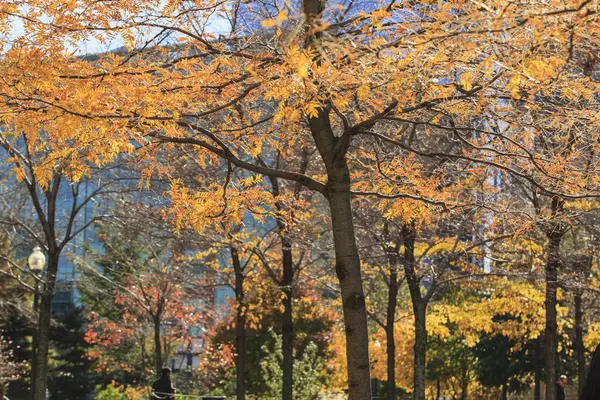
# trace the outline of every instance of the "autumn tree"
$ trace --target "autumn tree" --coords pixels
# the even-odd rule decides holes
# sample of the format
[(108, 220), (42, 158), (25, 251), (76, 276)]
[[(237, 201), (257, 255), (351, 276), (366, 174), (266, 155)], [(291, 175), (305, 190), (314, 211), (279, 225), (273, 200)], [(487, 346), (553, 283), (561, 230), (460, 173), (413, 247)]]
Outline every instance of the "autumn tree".
[[(205, 304), (205, 294), (197, 283), (203, 276), (184, 254), (181, 246), (160, 221), (151, 215), (147, 215), (136, 222), (145, 221), (144, 225), (137, 225), (131, 219), (126, 227), (105, 225), (97, 232), (105, 251), (80, 261), (84, 274), (82, 289), (84, 300), (91, 315), (85, 339), (94, 346), (89, 355), (101, 360), (100, 369), (120, 368), (126, 370), (136, 370), (145, 378), (149, 371), (158, 376), (169, 356), (175, 353), (177, 346), (187, 346), (192, 340), (190, 330), (199, 326), (213, 311), (212, 304)], [(140, 359), (136, 362), (119, 359), (119, 349), (128, 346), (133, 342), (141, 350)], [(140, 212), (145, 212), (140, 205)]]
[[(48, 152), (36, 152), (28, 134), (23, 132), (5, 129), (0, 134), (0, 146), (4, 152), (4, 168), (11, 167), (14, 174), (10, 183), (18, 195), (4, 208), (0, 223), (16, 232), (13, 246), (40, 246), (47, 255), (47, 265), (43, 276), (34, 275), (23, 266), (25, 265), (14, 257), (15, 253), (1, 253), (0, 257), (5, 263), (0, 273), (15, 280), (25, 289), (32, 293), (39, 289), (39, 305), (35, 311), (34, 357), (32, 364), (33, 393), (36, 399), (41, 399), (46, 390), (47, 383), (49, 336), (52, 302), (56, 286), (58, 266), (67, 249), (79, 236), (96, 222), (107, 217), (106, 199), (113, 194), (128, 190), (117, 181), (110, 179), (112, 173), (96, 169), (89, 171), (86, 179), (75, 182), (69, 181), (70, 174), (77, 173), (62, 160), (54, 160)], [(43, 165), (52, 165), (49, 175), (43, 177), (41, 171)], [(25, 281), (22, 276), (29, 276), (34, 282)], [(88, 211), (88, 218), (83, 217)]]
[(588, 327), (593, 326), (592, 322), (596, 317), (593, 311), (593, 305), (596, 288), (595, 284), (597, 273), (597, 238), (598, 232), (597, 228), (596, 205), (596, 200), (588, 200), (567, 203), (567, 214), (571, 216), (569, 228), (565, 234), (562, 252), (565, 260), (559, 284), (561, 288), (567, 292), (568, 301), (571, 302), (569, 320), (572, 325), (572, 331), (569, 336), (569, 340), (575, 353), (578, 389), (580, 394), (586, 378), (586, 371), (588, 363), (588, 349), (585, 343), (585, 339), (590, 333), (594, 335), (593, 330), (588, 333)]
[[(282, 339), (280, 333), (283, 322), (280, 316), (282, 306), (281, 291), (266, 278), (260, 268), (252, 270), (247, 278), (247, 339), (245, 359), (248, 366), (260, 365), (260, 368), (247, 368), (246, 385), (246, 395), (272, 398), (274, 393), (281, 394), (283, 384), (282, 363)], [(295, 328), (294, 353), (301, 360), (299, 369), (294, 369), (295, 381), (306, 378), (320, 389), (326, 389), (330, 370), (323, 365), (329, 357), (328, 348), (332, 326), (336, 321), (337, 314), (316, 284), (304, 278), (300, 278), (301, 285), (295, 289), (297, 293), (295, 297), (293, 321)], [(228, 313), (207, 333), (206, 362), (202, 362), (200, 376), (209, 376), (211, 384), (206, 390), (218, 390), (219, 394), (228, 395), (235, 391), (235, 362), (228, 360), (231, 349), (235, 349), (236, 331), (236, 313)], [(297, 395), (315, 390), (315, 386), (309, 388), (294, 384), (294, 391)], [(214, 365), (222, 365), (221, 370), (214, 370)], [(233, 306), (236, 300), (232, 297), (228, 302)], [(302, 359), (307, 351), (311, 354), (309, 358)]]
[[(520, 178), (556, 200), (598, 195), (597, 154), (578, 150), (594, 148), (598, 132), (589, 121), (595, 107), (596, 83), (590, 79), (590, 67), (581, 67), (573, 55), (597, 45), (596, 4), (589, 1), (515, 3), (499, 0), (479, 4), (462, 2), (376, 3), (321, 1), (251, 3), (234, 1), (170, 1), (158, 6), (151, 1), (73, 2), (64, 7), (60, 1), (40, 2), (32, 0), (24, 4), (5, 3), (0, 10), (5, 27), (16, 19), (24, 23), (23, 33), (3, 42), (2, 87), (5, 121), (27, 133), (33, 149), (53, 160), (68, 160), (70, 178), (77, 180), (94, 164), (101, 164), (121, 153), (133, 151), (134, 142), (146, 147), (157, 143), (192, 150), (201, 163), (226, 166), (295, 182), (323, 195), (329, 206), (345, 324), (349, 395), (351, 399), (368, 399), (370, 394), (367, 317), (351, 202), (352, 196), (422, 200), (442, 209), (462, 202), (437, 193), (438, 183), (423, 184), (422, 176), (412, 176), (412, 156), (455, 160), (469, 174), (486, 174), (488, 170)], [(127, 49), (91, 58), (73, 57), (69, 47), (93, 38), (104, 43), (117, 37), (123, 39)], [(195, 209), (210, 209), (223, 192), (223, 184), (203, 188)], [(435, 141), (413, 140), (427, 136), (434, 127), (447, 133), (452, 145), (441, 151)], [(305, 174), (297, 171), (290, 162), (304, 151), (316, 151)], [(400, 152), (381, 167), (373, 148), (382, 144)], [(216, 15), (232, 24), (219, 39), (209, 28)], [(265, 166), (259, 159), (267, 159), (273, 147), (283, 150), (280, 167)], [(53, 167), (47, 162), (37, 175), (42, 187), (51, 187)], [(531, 123), (529, 109), (540, 109), (549, 121), (543, 125)], [(544, 152), (531, 152), (535, 141), (553, 142)], [(178, 215), (201, 228), (204, 221), (184, 212)], [(553, 389), (548, 389), (548, 400), (554, 400)], [(402, 202), (390, 202), (389, 207), (401, 207)], [(182, 187), (174, 185), (174, 199)], [(421, 387), (414, 398), (423, 399)], [(571, 107), (577, 102), (586, 108)]]
[[(311, 217), (302, 210), (310, 200), (301, 199), (300, 191), (302, 187), (298, 182), (290, 188), (284, 189), (285, 183), (276, 177), (270, 177), (271, 191), (275, 200), (276, 220), (278, 236), (281, 248), (281, 268), (274, 268), (265, 255), (258, 253), (259, 257), (270, 278), (281, 288), (283, 300), (282, 325), (282, 343), (281, 347), (282, 357), (282, 399), (287, 400), (292, 400), (293, 396), (294, 378), (293, 368), (294, 362), (294, 340), (293, 311), (294, 287), (308, 246), (310, 234), (297, 234), (302, 231), (301, 220), (306, 226), (307, 218)], [(308, 165), (309, 154), (304, 154), (299, 171), (304, 174)], [(295, 245), (301, 249), (294, 258), (294, 244), (301, 240), (305, 245), (301, 246)]]

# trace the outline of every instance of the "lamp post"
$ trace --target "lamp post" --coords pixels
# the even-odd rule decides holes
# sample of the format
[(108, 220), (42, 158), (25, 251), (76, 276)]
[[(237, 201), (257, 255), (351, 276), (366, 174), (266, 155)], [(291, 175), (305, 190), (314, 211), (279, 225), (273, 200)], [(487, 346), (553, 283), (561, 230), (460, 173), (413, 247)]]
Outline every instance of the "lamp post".
[(31, 272), (33, 273), (35, 282), (34, 291), (33, 307), (34, 317), (36, 319), (35, 328), (32, 337), (32, 367), (31, 371), (32, 389), (32, 399), (35, 400), (33, 388), (35, 380), (35, 365), (37, 354), (38, 330), (38, 324), (37, 320), (39, 320), (38, 313), (39, 291), (39, 279), (42, 273), (46, 263), (46, 257), (42, 252), (40, 247), (36, 245), (28, 258), (28, 265)]

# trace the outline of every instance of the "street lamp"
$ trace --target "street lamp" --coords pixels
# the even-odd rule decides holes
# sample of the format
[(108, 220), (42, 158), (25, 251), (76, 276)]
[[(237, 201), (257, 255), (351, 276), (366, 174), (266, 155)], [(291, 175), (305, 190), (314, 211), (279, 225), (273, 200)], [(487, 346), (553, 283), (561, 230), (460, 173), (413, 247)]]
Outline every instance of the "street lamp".
[(37, 274), (38, 274), (44, 269), (46, 261), (45, 255), (41, 252), (41, 248), (39, 246), (35, 246), (32, 252), (28, 258), (28, 264), (30, 269)]
[(35, 282), (34, 301), (33, 308), (34, 312), (37, 312), (37, 308), (39, 293), (39, 278), (45, 266), (46, 260), (45, 255), (41, 252), (41, 248), (39, 246), (35, 246), (32, 252), (28, 258), (28, 264), (30, 269), (35, 276)]
[[(46, 258), (39, 246), (35, 246), (28, 258), (28, 264), (30, 269), (33, 273), (35, 282), (34, 291), (33, 307), (34, 315), (34, 319), (37, 315), (39, 298), (39, 278), (46, 264)], [(33, 389), (35, 386), (35, 368), (37, 355), (38, 335), (38, 330), (39, 316), (38, 318), (38, 322), (34, 331), (32, 339), (32, 366), (31, 371), (32, 385), (32, 400), (35, 396)]]

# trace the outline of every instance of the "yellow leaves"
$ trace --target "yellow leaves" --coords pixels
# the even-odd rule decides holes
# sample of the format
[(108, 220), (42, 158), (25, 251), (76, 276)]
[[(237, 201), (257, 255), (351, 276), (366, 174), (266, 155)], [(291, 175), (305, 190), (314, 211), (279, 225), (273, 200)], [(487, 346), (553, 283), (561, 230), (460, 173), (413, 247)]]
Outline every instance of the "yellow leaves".
[(385, 46), (388, 42), (389, 41), (385, 38), (381, 37), (375, 37), (370, 43), (370, 47), (375, 48), (381, 47)]
[(370, 92), (371, 91), (369, 86), (365, 85), (362, 85), (358, 88), (357, 93), (357, 98), (358, 96), (359, 100), (364, 101), (368, 99)]
[[(451, 327), (455, 327), (465, 338), (470, 346), (475, 345), (481, 333), (488, 334), (494, 332), (520, 341), (538, 337), (544, 329), (545, 315), (543, 307), (544, 301), (544, 292), (543, 287), (536, 286), (528, 282), (489, 277), (485, 287), (489, 287), (487, 296), (481, 297), (483, 293), (475, 298), (455, 299), (455, 304), (440, 303), (431, 307), (428, 316), (428, 332), (443, 339), (448, 338), (452, 333)], [(559, 307), (559, 315), (566, 315), (567, 311)]]
[(245, 187), (250, 187), (255, 185), (261, 182), (263, 178), (262, 175), (251, 175), (250, 177), (243, 179), (239, 181), (239, 185)]
[(261, 21), (261, 25), (266, 28), (272, 28), (276, 26), (281, 26), (287, 19), (288, 21), (288, 13), (285, 9), (279, 13), (275, 19), (268, 19)]
[(343, 112), (349, 109), (350, 103), (350, 99), (348, 95), (341, 95), (335, 94), (333, 98), (333, 102), (334, 106), (339, 110), (337, 111)]
[(593, 351), (600, 341), (600, 322), (593, 322), (588, 325), (587, 334), (584, 338), (584, 343), (586, 347), (589, 351)]
[(546, 82), (551, 79), (555, 79), (560, 74), (565, 63), (565, 61), (558, 57), (549, 57), (542, 59), (533, 59), (525, 61), (522, 73), (515, 72), (510, 78), (508, 83), (507, 88), (510, 93), (512, 98), (517, 100), (521, 98), (521, 90), (525, 88), (528, 85), (538, 85)]
[(371, 14), (373, 18), (377, 19), (381, 19), (386, 18), (391, 16), (391, 14), (385, 9), (383, 8), (373, 11)]
[(462, 74), (460, 78), (460, 83), (464, 90), (469, 91), (472, 89), (473, 85), (473, 81), (474, 77), (472, 72), (468, 71), (463, 73)]
[(316, 118), (318, 115), (319, 110), (321, 107), (321, 103), (315, 100), (312, 100), (303, 106), (303, 110), (309, 118)]
[(586, 200), (573, 200), (565, 203), (565, 209), (569, 209), (576, 210), (582, 212), (586, 212), (598, 208), (598, 202), (594, 200), (588, 199), (584, 199)]
[(302, 52), (298, 57), (296, 65), (297, 73), (300, 78), (304, 78), (308, 77), (310, 62), (311, 64), (311, 58), (306, 52)]
[(299, 121), (302, 114), (301, 114), (303, 110), (296, 107), (283, 106), (285, 107), (280, 107), (280, 109), (275, 113), (274, 118), (274, 122), (284, 122), (289, 124), (293, 124)]
[(298, 47), (294, 46), (287, 50), (285, 58), (285, 63), (290, 69), (294, 70), (297, 76), (303, 79), (308, 77), (310, 68), (312, 63), (313, 55), (311, 51), (307, 50), (301, 51)]
[(525, 82), (522, 76), (517, 74), (512, 76), (509, 81), (509, 85), (508, 83), (507, 88), (509, 90), (510, 94), (513, 99), (517, 100), (521, 98), (520, 89), (521, 83)]
[(127, 50), (131, 50), (135, 48), (136, 45), (134, 37), (130, 34), (126, 34), (125, 36), (124, 34), (124, 46), (125, 46)]
[[(395, 361), (397, 374), (396, 375), (396, 382), (398, 386), (408, 391), (412, 390), (413, 380), (414, 344), (414, 326), (412, 322), (410, 311), (399, 311), (398, 322), (394, 323), (396, 354)], [(378, 328), (377, 332), (371, 336), (369, 351), (372, 364), (372, 376), (379, 379), (386, 379), (387, 375), (386, 354), (386, 337), (384, 328)]]
[(536, 81), (541, 82), (551, 78), (555, 77), (559, 70), (564, 64), (564, 60), (560, 59), (556, 57), (551, 57), (551, 58), (532, 60), (528, 62), (525, 68), (525, 74)]
[(266, 19), (261, 22), (261, 25), (266, 28), (271, 28), (276, 26), (277, 24), (276, 20), (272, 19)]
[(372, 12), (371, 15), (371, 24), (373, 27), (374, 25), (377, 30), (381, 30), (383, 26), (382, 23), (383, 19), (391, 17), (391, 13), (385, 8), (381, 8), (383, 9), (378, 9)]
[(278, 14), (276, 21), (279, 25), (288, 20), (288, 13), (285, 9)]
[(25, 179), (26, 175), (25, 170), (22, 168), (15, 168), (13, 172), (15, 175), (15, 177), (18, 182), (22, 182)]
[(174, 205), (168, 212), (174, 220), (176, 229), (179, 230), (188, 224), (198, 231), (204, 229), (210, 222), (210, 215), (218, 213), (223, 206), (222, 200), (218, 196), (214, 196), (210, 191), (199, 191), (194, 193), (185, 187), (181, 181), (175, 180), (172, 184), (169, 195)]
[(527, 237), (521, 236), (517, 238), (517, 244), (516, 249), (518, 250), (537, 255), (542, 255), (544, 252), (544, 246), (541, 244)]
[(271, 193), (260, 185), (263, 178), (261, 175), (252, 175), (235, 182), (229, 182), (226, 192), (222, 185), (217, 183), (211, 183), (199, 189), (192, 190), (184, 186), (180, 180), (173, 180), (168, 194), (172, 202), (172, 207), (167, 211), (167, 215), (172, 219), (177, 231), (185, 227), (201, 232), (208, 228), (219, 229), (223, 227), (239, 225), (243, 222), (244, 215), (248, 210), (252, 210), (255, 219), (258, 223), (263, 222), (264, 218), (269, 215), (269, 210), (273, 208), (273, 198)]
[(455, 238), (447, 238), (444, 240), (442, 240), (432, 245), (428, 243), (424, 243), (420, 242), (415, 244), (415, 254), (418, 258), (426, 254), (432, 256), (441, 253), (446, 253), (454, 251), (458, 252), (466, 246), (463, 244), (457, 244)]

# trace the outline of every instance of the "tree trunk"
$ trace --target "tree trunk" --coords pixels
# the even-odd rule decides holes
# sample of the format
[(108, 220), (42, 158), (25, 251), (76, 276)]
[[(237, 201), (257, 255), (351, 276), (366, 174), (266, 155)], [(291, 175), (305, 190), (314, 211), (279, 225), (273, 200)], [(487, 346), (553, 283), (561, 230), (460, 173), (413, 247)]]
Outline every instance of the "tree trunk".
[(541, 339), (539, 336), (535, 341), (534, 369), (534, 400), (541, 400)]
[(557, 363), (558, 340), (557, 315), (556, 307), (557, 303), (558, 271), (560, 260), (559, 248), (562, 236), (555, 234), (549, 236), (548, 250), (548, 257), (546, 267), (546, 298), (545, 302), (546, 314), (545, 345), (546, 371), (546, 394), (545, 398), (548, 400), (556, 400), (556, 395)]
[(545, 307), (546, 311), (545, 342), (546, 374), (546, 393), (545, 400), (556, 400), (556, 380), (558, 375), (557, 366), (558, 339), (557, 312), (556, 308), (557, 304), (558, 273), (558, 269), (561, 263), (560, 256), (560, 244), (564, 233), (562, 225), (559, 219), (563, 211), (564, 201), (557, 196), (553, 196), (551, 204), (551, 224), (547, 229), (546, 234), (548, 238), (546, 268), (546, 292)]
[(385, 325), (386, 337), (387, 373), (387, 394), (389, 400), (395, 400), (397, 396), (396, 384), (395, 355), (396, 348), (395, 343), (394, 325), (396, 317), (397, 300), (399, 289), (398, 273), (399, 259), (399, 242), (395, 247), (390, 245), (389, 225), (385, 222), (384, 225), (383, 248), (387, 255), (389, 270), (388, 295), (386, 319)]
[[(310, 130), (327, 170), (326, 196), (329, 202), (336, 261), (335, 268), (340, 285), (345, 329), (349, 400), (371, 400), (371, 387), (369, 352), (368, 348), (369, 342), (366, 307), (362, 281), (360, 260), (356, 243), (351, 203), (350, 175), (346, 156), (351, 137), (346, 133), (340, 137), (335, 136), (331, 127), (328, 110), (321, 109), (317, 117), (309, 119)], [(304, 0), (304, 9), (307, 19), (322, 12), (324, 3), (319, 0)]]
[(413, 400), (425, 400), (425, 383), (426, 361), (427, 341), (426, 318), (426, 304), (421, 300), (413, 304), (415, 331), (414, 360), (414, 383)]
[(463, 372), (462, 370), (463, 375), (461, 381), (461, 400), (466, 400), (469, 398), (468, 391), (469, 380), (468, 377), (468, 366), (463, 361)]
[(162, 356), (162, 347), (160, 327), (160, 319), (155, 317), (154, 321), (154, 334), (155, 356), (155, 362), (156, 374), (159, 378), (161, 375), (161, 371), (164, 366)]
[(348, 373), (349, 400), (371, 400), (370, 364), (368, 349), (369, 340), (367, 326), (367, 319), (360, 264), (354, 233), (354, 228), (352, 219), (349, 171), (344, 161), (344, 166), (337, 170), (332, 171), (328, 184), (330, 205), (333, 228), (336, 259), (336, 273), (340, 283), (346, 335), (346, 349)]
[(395, 344), (394, 327), (397, 303), (398, 289), (398, 281), (396, 269), (396, 265), (390, 264), (390, 282), (388, 294), (388, 299), (386, 321), (386, 338), (387, 360), (387, 373), (388, 395), (388, 400), (395, 400), (397, 395), (396, 393), (395, 354), (396, 348)]
[[(282, 400), (293, 400), (293, 366), (294, 362), (293, 353), (293, 340), (294, 338), (292, 300), (293, 291), (292, 290), (294, 274), (294, 269), (292, 247), (292, 243), (287, 231), (285, 222), (279, 216), (277, 219), (278, 231), (281, 242), (282, 250), (282, 280), (276, 283), (280, 286), (284, 296), (283, 303), (284, 309), (282, 317)], [(280, 190), (278, 178), (270, 177), (273, 195), (276, 198), (280, 196)], [(277, 211), (282, 211), (284, 205), (278, 200), (275, 205)], [(306, 168), (306, 164), (303, 165), (302, 171)], [(275, 275), (274, 279), (279, 280)]]
[[(362, 281), (360, 260), (355, 236), (351, 203), (350, 174), (346, 157), (351, 138), (350, 132), (344, 132), (342, 136), (336, 137), (331, 126), (328, 109), (320, 108), (316, 117), (309, 118), (310, 130), (327, 172), (326, 196), (329, 203), (336, 260), (335, 269), (340, 284), (345, 328), (349, 400), (370, 400), (372, 396), (371, 392), (370, 363), (368, 347), (369, 343), (366, 307)], [(320, 17), (324, 11), (326, 0), (303, 0), (303, 10), (306, 17), (307, 33), (307, 46), (309, 50), (320, 51), (319, 41), (323, 33), (319, 30), (313, 30), (313, 26), (318, 26)]]
[(404, 224), (402, 229), (405, 252), (404, 257), (404, 263), (405, 273), (413, 307), (415, 333), (414, 356), (414, 379), (413, 400), (425, 400), (425, 391), (426, 387), (425, 382), (427, 340), (426, 319), (426, 309), (427, 305), (421, 294), (420, 287), (420, 282), (416, 272), (415, 265), (414, 246), (416, 238), (416, 233), (413, 226)]
[(284, 231), (281, 234), (282, 243), (283, 269), (283, 278), (281, 282), (282, 290), (285, 297), (283, 301), (284, 305), (284, 311), (282, 317), (282, 353), (283, 357), (282, 366), (282, 400), (293, 400), (293, 340), (294, 336), (292, 306), (292, 287), (294, 270), (291, 243)]
[(146, 362), (147, 356), (145, 342), (145, 337), (142, 333), (141, 339), (138, 341), (141, 343), (141, 347), (140, 349), (141, 353), (142, 371), (146, 371)]
[(40, 298), (38, 318), (38, 323), (36, 336), (37, 340), (37, 346), (35, 354), (34, 370), (33, 396), (35, 400), (45, 400), (46, 396), (48, 363), (49, 341), (49, 335), (51, 315), (51, 307), (52, 299), (54, 294), (59, 257), (58, 249), (52, 248), (48, 255), (48, 263), (46, 280), (42, 287)]
[(36, 369), (35, 366), (37, 355), (37, 348), (38, 344), (37, 335), (37, 328), (36, 317), (39, 321), (39, 283), (36, 279), (34, 290), (33, 309), (34, 323), (36, 326), (33, 327), (32, 334), (32, 344), (31, 373), (31, 389), (32, 387), (30, 398), (33, 400), (35, 400), (35, 392), (34, 388), (35, 382), (35, 373)]
[(35, 370), (34, 374), (35, 378), (34, 387), (34, 400), (44, 400), (45, 398), (47, 383), (47, 372), (49, 345), (49, 335), (51, 308), (51, 297), (44, 293), (41, 297), (37, 331), (37, 347), (35, 355)]
[(578, 395), (580, 396), (582, 392), (586, 377), (586, 368), (585, 347), (583, 341), (583, 320), (582, 297), (580, 292), (576, 292), (574, 298), (575, 320), (575, 344), (577, 355), (578, 388)]
[(509, 338), (505, 336), (501, 336), (502, 344), (502, 362), (500, 366), (500, 371), (497, 373), (501, 373), (503, 377), (502, 392), (502, 400), (507, 400), (509, 386), (509, 382), (511, 377), (510, 370), (510, 347)]
[(235, 280), (236, 312), (236, 320), (235, 339), (237, 356), (236, 357), (236, 400), (245, 400), (246, 355), (246, 321), (245, 300), (243, 284), (245, 279), (241, 263), (237, 249), (233, 247), (231, 249), (231, 255), (234, 268)]

